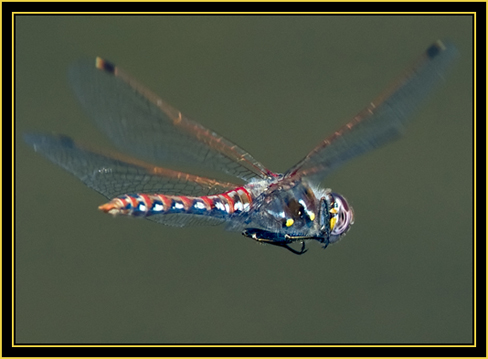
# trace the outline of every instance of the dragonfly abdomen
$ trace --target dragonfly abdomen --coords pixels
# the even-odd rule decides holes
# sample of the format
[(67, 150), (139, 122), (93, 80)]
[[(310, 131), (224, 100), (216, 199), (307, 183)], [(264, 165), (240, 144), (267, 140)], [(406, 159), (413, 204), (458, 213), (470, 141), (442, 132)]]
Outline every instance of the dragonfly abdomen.
[(100, 211), (114, 215), (124, 215), (142, 217), (160, 214), (186, 214), (203, 215), (219, 217), (227, 217), (231, 215), (249, 211), (252, 202), (252, 198), (249, 192), (243, 186), (220, 194), (206, 196), (195, 197), (189, 196), (176, 196), (160, 194), (147, 194), (143, 193), (131, 194), (120, 196), (103, 205), (99, 206)]

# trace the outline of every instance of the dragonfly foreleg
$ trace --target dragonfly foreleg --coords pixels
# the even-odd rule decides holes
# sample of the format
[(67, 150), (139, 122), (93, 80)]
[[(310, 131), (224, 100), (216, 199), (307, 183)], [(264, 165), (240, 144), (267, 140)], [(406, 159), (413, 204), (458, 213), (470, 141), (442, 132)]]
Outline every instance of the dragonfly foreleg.
[[(295, 237), (291, 237), (285, 234), (286, 241), (279, 241), (275, 240), (278, 238), (274, 233), (266, 231), (258, 230), (254, 230), (246, 229), (241, 233), (245, 236), (254, 240), (258, 242), (263, 243), (274, 245), (285, 248), (291, 252), (295, 254), (299, 255), (303, 254), (309, 250), (306, 247), (305, 242), (300, 238), (295, 239)], [(294, 249), (287, 244), (291, 243), (299, 240), (302, 244), (300, 251)], [(259, 233), (263, 234), (260, 236), (257, 234)]]

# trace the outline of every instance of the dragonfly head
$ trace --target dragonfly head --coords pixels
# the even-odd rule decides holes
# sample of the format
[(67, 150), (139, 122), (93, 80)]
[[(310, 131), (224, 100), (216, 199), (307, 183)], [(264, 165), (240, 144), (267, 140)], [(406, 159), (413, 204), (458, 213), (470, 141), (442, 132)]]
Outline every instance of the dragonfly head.
[(354, 222), (354, 215), (352, 207), (350, 207), (345, 198), (337, 193), (329, 192), (326, 197), (321, 199), (321, 221), (322, 231), (327, 244), (337, 242), (346, 234), (350, 227)]

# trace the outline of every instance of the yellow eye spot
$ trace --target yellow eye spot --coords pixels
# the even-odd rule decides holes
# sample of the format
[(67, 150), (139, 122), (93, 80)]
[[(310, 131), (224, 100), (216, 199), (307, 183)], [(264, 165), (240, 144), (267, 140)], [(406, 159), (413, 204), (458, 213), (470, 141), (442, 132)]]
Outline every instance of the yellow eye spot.
[(294, 224), (294, 220), (292, 219), (287, 219), (285, 224), (287, 228), (288, 227), (289, 227), (293, 225)]
[(315, 217), (315, 215), (313, 212), (309, 214), (309, 217), (311, 221), (314, 221)]
[(331, 218), (330, 221), (330, 229), (333, 230), (337, 222), (337, 217), (335, 216)]

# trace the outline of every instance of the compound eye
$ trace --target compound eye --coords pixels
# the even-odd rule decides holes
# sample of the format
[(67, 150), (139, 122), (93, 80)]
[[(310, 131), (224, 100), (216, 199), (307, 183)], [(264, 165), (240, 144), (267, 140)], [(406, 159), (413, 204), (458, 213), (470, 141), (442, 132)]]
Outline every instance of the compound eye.
[(346, 233), (350, 227), (353, 223), (353, 213), (352, 208), (350, 208), (346, 200), (341, 195), (334, 193), (330, 193), (330, 211), (330, 220), (331, 236), (340, 236)]

